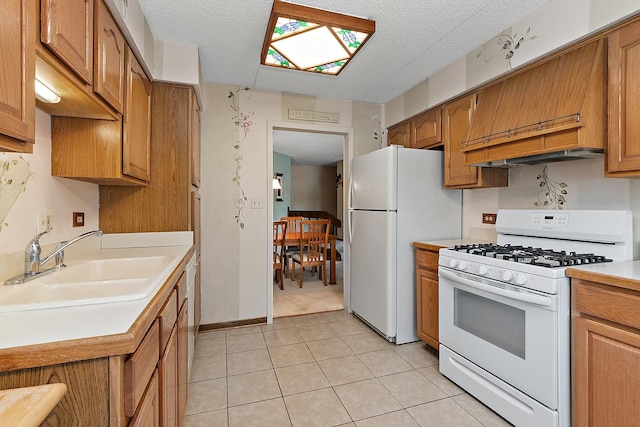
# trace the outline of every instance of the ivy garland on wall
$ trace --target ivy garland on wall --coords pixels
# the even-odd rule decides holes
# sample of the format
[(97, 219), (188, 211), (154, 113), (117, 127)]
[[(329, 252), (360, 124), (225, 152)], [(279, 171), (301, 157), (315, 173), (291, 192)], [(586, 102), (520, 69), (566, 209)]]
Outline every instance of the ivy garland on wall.
[(250, 100), (251, 96), (248, 88), (242, 88), (235, 91), (229, 92), (228, 98), (230, 99), (230, 108), (235, 112), (232, 118), (235, 128), (232, 132), (232, 138), (236, 152), (233, 157), (236, 164), (235, 173), (232, 182), (237, 186), (237, 196), (234, 200), (234, 205), (236, 212), (235, 216), (236, 222), (239, 226), (243, 230), (245, 226), (243, 219), (245, 216), (244, 208), (246, 207), (247, 199), (242, 185), (240, 172), (242, 168), (243, 154), (243, 149), (242, 144), (250, 130), (253, 123), (249, 120), (251, 112), (245, 114), (240, 110), (239, 101), (239, 96), (241, 95)]

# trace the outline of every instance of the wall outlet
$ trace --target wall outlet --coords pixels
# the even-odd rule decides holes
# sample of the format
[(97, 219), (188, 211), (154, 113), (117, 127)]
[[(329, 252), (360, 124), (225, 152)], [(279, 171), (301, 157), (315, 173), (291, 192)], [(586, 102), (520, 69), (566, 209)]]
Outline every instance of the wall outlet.
[(496, 222), (496, 220), (497, 214), (493, 213), (483, 213), (482, 216), (482, 223), (487, 224), (495, 224)]
[(256, 197), (252, 197), (251, 200), (251, 209), (262, 209), (263, 207), (263, 202), (262, 198)]
[(75, 227), (85, 226), (84, 219), (84, 212), (73, 212), (73, 219), (72, 226)]
[(38, 211), (37, 216), (37, 235), (52, 228), (52, 215), (51, 211), (45, 210), (41, 211)]

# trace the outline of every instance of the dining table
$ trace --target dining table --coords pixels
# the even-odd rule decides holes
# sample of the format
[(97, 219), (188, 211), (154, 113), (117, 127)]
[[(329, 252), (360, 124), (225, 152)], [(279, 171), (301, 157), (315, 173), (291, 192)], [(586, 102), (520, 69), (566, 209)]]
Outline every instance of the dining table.
[[(329, 234), (328, 236), (330, 265), (329, 284), (337, 284), (336, 273), (336, 260), (337, 254), (336, 247), (337, 235)], [(284, 242), (284, 246), (299, 246), (300, 242), (300, 232), (289, 232), (287, 231), (285, 235)]]

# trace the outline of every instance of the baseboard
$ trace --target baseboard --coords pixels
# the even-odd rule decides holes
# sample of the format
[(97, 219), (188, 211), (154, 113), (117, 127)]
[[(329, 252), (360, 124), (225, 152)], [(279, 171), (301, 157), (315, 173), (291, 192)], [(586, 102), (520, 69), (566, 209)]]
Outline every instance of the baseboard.
[(261, 324), (266, 324), (267, 319), (265, 316), (260, 318), (248, 319), (226, 322), (217, 323), (209, 324), (201, 324), (198, 329), (198, 332), (208, 331), (222, 329), (235, 327), (252, 325)]

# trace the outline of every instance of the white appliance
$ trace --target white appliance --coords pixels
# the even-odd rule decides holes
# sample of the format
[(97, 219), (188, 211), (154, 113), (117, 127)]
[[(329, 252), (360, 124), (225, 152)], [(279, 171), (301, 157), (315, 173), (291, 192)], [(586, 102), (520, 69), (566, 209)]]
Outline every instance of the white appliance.
[(392, 343), (401, 344), (417, 340), (414, 256), (411, 242), (459, 238), (461, 234), (461, 190), (445, 190), (443, 186), (443, 152), (408, 148), (393, 145), (353, 158), (352, 165), (349, 198), (350, 262), (350, 304), (352, 312)]
[(570, 397), (570, 280), (565, 274), (565, 269), (585, 264), (629, 260), (633, 259), (632, 214), (625, 211), (498, 210), (496, 226), (497, 244), (463, 245), (441, 250), (439, 260), (439, 309), (440, 371), (514, 425), (536, 427), (557, 426), (570, 427), (571, 402)]

